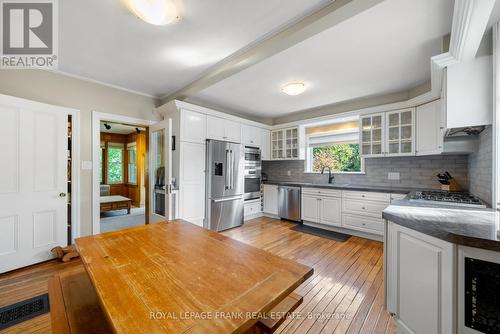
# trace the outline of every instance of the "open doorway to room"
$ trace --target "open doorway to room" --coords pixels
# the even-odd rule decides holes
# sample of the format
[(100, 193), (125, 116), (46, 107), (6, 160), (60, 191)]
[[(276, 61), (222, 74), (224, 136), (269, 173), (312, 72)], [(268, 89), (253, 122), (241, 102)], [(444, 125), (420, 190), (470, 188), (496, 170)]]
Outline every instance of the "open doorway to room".
[(104, 233), (142, 225), (146, 224), (146, 217), (147, 177), (146, 166), (148, 147), (148, 129), (145, 127), (105, 121), (100, 121), (100, 130), (99, 174), (100, 194), (100, 232)]

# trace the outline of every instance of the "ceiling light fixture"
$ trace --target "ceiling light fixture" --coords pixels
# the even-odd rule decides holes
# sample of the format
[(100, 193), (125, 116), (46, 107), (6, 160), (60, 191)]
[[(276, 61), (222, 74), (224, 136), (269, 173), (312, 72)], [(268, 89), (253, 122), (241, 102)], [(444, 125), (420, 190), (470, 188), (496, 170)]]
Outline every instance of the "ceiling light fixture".
[(128, 6), (133, 13), (141, 19), (146, 22), (155, 25), (165, 25), (171, 23), (179, 18), (179, 13), (173, 1), (174, 0), (128, 0)]
[(288, 95), (293, 96), (301, 94), (305, 91), (306, 87), (304, 82), (296, 81), (285, 84), (282, 88), (281, 88), (284, 93)]

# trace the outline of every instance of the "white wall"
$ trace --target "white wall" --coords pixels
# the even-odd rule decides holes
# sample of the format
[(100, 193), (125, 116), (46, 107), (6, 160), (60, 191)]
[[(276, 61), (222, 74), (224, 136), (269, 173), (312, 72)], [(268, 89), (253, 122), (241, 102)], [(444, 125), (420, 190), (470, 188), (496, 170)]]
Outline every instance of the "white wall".
[[(132, 93), (87, 81), (74, 78), (51, 72), (39, 70), (0, 70), (0, 94), (9, 95), (45, 103), (72, 108), (80, 110), (81, 116), (81, 137), (80, 152), (82, 161), (92, 161), (92, 155), (92, 129), (92, 111), (111, 113), (146, 119), (155, 119), (152, 112), (157, 102), (154, 98)], [(91, 216), (92, 176), (91, 171), (85, 170), (81, 172), (81, 206), (80, 223), (82, 236), (90, 234), (92, 226)]]

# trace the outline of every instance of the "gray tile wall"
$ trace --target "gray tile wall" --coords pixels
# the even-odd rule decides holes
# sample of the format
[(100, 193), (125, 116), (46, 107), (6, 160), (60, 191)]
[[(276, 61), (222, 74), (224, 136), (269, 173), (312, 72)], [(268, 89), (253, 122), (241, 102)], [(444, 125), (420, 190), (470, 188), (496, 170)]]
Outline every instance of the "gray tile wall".
[[(389, 186), (428, 189), (440, 189), (441, 184), (437, 181), (436, 174), (448, 171), (459, 183), (465, 189), (469, 187), (468, 172), (468, 159), (467, 155), (435, 155), (437, 156), (413, 157), (371, 158), (365, 160), (365, 174), (335, 174), (335, 182), (339, 184), (344, 184), (378, 186)], [(263, 161), (263, 172), (267, 174), (269, 180), (322, 183), (328, 183), (328, 176), (315, 173), (304, 173), (304, 161), (299, 160), (297, 161)], [(388, 180), (388, 172), (400, 172), (400, 181)]]
[(470, 192), (487, 202), (490, 205), (492, 201), (492, 126), (488, 126), (479, 136), (479, 150), (476, 152), (469, 155), (468, 163), (469, 169), (469, 180), (470, 178), (469, 188)]

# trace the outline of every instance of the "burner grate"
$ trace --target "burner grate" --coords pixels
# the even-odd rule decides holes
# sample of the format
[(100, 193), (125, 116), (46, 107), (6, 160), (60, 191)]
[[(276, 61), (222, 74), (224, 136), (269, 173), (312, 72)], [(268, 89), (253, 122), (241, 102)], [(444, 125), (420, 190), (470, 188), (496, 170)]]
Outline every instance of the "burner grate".
[(5, 329), (14, 325), (28, 320), (45, 313), (49, 312), (49, 307), (48, 294), (45, 294), (32, 298), (10, 305), (0, 308), (0, 330)]

